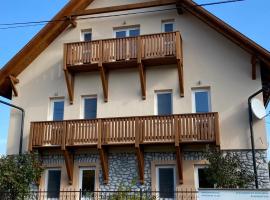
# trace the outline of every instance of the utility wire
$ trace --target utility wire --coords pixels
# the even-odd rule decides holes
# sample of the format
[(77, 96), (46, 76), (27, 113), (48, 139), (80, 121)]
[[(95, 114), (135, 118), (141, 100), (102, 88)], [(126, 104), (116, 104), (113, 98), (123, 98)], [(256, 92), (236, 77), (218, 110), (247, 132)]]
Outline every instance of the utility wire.
[[(25, 22), (5, 23), (0, 24), (0, 30), (12, 29), (16, 28), (31, 27), (42, 25), (45, 25), (46, 23), (50, 23), (66, 21), (69, 18), (67, 17), (63, 18), (65, 19), (53, 20), (45, 20), (39, 21)], [(142, 11), (127, 13), (117, 14), (105, 15), (95, 16), (83, 17), (79, 17), (75, 20), (82, 20), (91, 19), (104, 18), (121, 16), (132, 15), (148, 13), (152, 13), (157, 12), (174, 10), (178, 8), (169, 8), (167, 9), (160, 9), (156, 10)], [(220, 1), (209, 3), (198, 4), (191, 7), (203, 7), (207, 6), (224, 4), (231, 3), (241, 2), (247, 0), (227, 0), (225, 1)], [(79, 15), (72, 15), (74, 17)]]

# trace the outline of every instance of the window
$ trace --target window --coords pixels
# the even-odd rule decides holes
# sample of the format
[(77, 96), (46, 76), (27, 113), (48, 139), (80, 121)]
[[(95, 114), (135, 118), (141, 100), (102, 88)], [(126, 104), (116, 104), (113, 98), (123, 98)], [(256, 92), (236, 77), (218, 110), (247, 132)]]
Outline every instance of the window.
[(89, 199), (89, 195), (95, 191), (95, 167), (88, 167), (86, 168), (80, 168), (80, 179), (79, 181), (80, 185), (80, 189), (82, 192), (82, 198), (85, 199)]
[(200, 113), (204, 113), (211, 112), (211, 106), (210, 95), (210, 91), (207, 89), (195, 89), (192, 94), (193, 96), (193, 103), (192, 101), (193, 112)]
[(157, 92), (156, 95), (156, 99), (157, 103), (156, 107), (157, 105), (156, 114), (159, 115), (171, 115), (172, 113), (172, 93), (169, 91), (165, 92)]
[(156, 182), (157, 187), (157, 191), (159, 191), (159, 198), (172, 199), (174, 198), (174, 193), (176, 186), (176, 178), (175, 167), (173, 166), (157, 166), (156, 169), (156, 177), (157, 184)]
[(173, 32), (174, 30), (174, 21), (172, 20), (168, 21), (166, 21), (162, 22), (162, 32)]
[(92, 33), (91, 29), (87, 29), (89, 30), (82, 30), (81, 33), (81, 40), (84, 41), (91, 41), (92, 39)]
[(195, 166), (195, 185), (196, 189), (201, 188), (214, 188), (214, 185), (210, 183), (207, 179), (207, 177), (205, 171), (205, 170), (207, 166), (203, 165), (198, 165), (200, 166)]
[(62, 99), (51, 99), (51, 107), (50, 116), (50, 120), (56, 121), (60, 121), (63, 120), (64, 116), (64, 99), (60, 98)]
[(135, 37), (140, 35), (140, 28), (138, 27), (135, 27), (131, 28), (119, 28), (118, 30), (118, 28), (114, 30), (114, 33), (116, 38), (131, 37)]
[(59, 198), (60, 190), (61, 174), (61, 170), (59, 169), (49, 169), (47, 172), (47, 176), (46, 185), (47, 195), (48, 199), (57, 199)]
[(83, 118), (86, 119), (95, 119), (97, 115), (97, 97), (83, 97)]

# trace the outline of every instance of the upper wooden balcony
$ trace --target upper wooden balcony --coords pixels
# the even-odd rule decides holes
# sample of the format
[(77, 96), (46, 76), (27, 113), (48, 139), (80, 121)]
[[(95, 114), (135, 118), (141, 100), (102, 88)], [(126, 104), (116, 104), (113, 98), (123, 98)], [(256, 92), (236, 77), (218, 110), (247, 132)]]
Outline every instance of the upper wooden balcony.
[(107, 74), (109, 70), (131, 68), (138, 68), (140, 78), (142, 93), (142, 97), (144, 100), (146, 95), (145, 86), (145, 66), (155, 66), (175, 64), (177, 65), (179, 74), (179, 82), (180, 94), (182, 97), (184, 93), (183, 88), (183, 71), (182, 66), (183, 60), (182, 43), (182, 39), (179, 32), (171, 32), (169, 33), (162, 33), (146, 35), (143, 35), (135, 37), (117, 38), (100, 40), (85, 42), (77, 42), (64, 44), (64, 62), (63, 66), (65, 73), (68, 90), (71, 104), (73, 102), (74, 78), (74, 73), (79, 72), (99, 71), (101, 77), (104, 95), (104, 100), (108, 101), (108, 85)]
[(185, 114), (165, 116), (152, 116), (132, 117), (110, 118), (87, 120), (75, 120), (55, 121), (33, 122), (31, 124), (30, 144), (29, 145), (30, 151), (34, 148), (57, 147), (64, 149), (74, 147), (87, 146), (92, 147), (104, 145), (134, 145), (138, 144), (143, 145), (151, 144), (200, 143), (213, 143), (219, 145), (219, 128), (218, 113), (206, 113), (202, 114)]

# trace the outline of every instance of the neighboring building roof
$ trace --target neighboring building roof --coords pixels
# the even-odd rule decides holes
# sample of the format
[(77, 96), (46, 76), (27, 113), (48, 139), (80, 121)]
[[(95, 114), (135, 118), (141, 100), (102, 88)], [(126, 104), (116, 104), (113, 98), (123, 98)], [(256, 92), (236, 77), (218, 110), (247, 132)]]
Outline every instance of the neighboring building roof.
[[(94, 0), (70, 0), (68, 4), (51, 20), (56, 22), (49, 23), (27, 44), (0, 70), (0, 95), (7, 98), (11, 99), (12, 95), (12, 85), (11, 80), (9, 76), (16, 77), (52, 43), (69, 25), (74, 23), (68, 16), (74, 16), (74, 13), (80, 12), (88, 7)], [(270, 52), (260, 46), (253, 41), (242, 34), (203, 8), (199, 6), (191, 0), (175, 0), (175, 3), (181, 8), (195, 16), (226, 37), (248, 52), (252, 55), (256, 57), (259, 61), (264, 62), (262, 66), (270, 68)], [(269, 98), (269, 94), (264, 94), (265, 98)], [(158, 0), (160, 2), (164, 4), (164, 0)], [(265, 80), (262, 82), (270, 82), (270, 80)], [(129, 7), (127, 4), (127, 10)]]

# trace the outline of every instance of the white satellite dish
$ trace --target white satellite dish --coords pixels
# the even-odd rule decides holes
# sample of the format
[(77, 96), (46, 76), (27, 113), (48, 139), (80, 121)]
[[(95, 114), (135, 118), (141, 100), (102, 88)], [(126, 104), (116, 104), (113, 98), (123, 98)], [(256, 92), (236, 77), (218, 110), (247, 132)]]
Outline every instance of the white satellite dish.
[(258, 119), (262, 119), (267, 115), (265, 106), (264, 105), (262, 101), (256, 98), (253, 98), (251, 101), (251, 108), (253, 113)]

